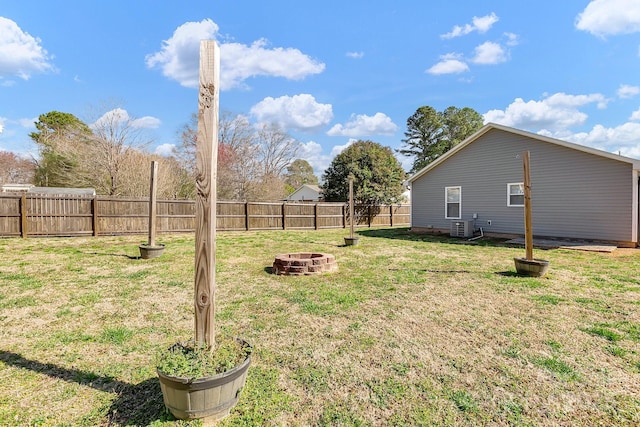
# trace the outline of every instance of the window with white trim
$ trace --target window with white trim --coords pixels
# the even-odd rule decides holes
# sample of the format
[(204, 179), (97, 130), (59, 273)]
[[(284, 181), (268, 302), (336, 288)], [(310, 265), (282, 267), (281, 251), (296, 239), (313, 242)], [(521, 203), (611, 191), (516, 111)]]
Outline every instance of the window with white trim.
[(460, 185), (455, 187), (445, 187), (445, 219), (461, 219), (461, 189)]
[(512, 207), (520, 207), (524, 206), (524, 183), (508, 183), (507, 186), (507, 206)]

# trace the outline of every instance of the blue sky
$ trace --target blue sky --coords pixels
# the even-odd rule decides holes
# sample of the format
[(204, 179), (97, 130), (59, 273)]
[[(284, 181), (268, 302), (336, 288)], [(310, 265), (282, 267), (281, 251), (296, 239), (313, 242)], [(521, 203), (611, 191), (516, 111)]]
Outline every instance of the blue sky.
[[(520, 2), (511, 0), (409, 1), (339, 1), (305, 2), (297, 0), (246, 1), (62, 1), (50, 2), (23, 0), (3, 3), (0, 9), (0, 149), (25, 154), (36, 152), (28, 136), (38, 115), (54, 110), (71, 113), (90, 124), (109, 111), (128, 115), (153, 142), (150, 149), (164, 154), (177, 142), (179, 130), (197, 109), (198, 48), (200, 39), (216, 39), (221, 47), (220, 110), (247, 116), (252, 123), (278, 122), (303, 144), (297, 157), (310, 161), (319, 177), (337, 154), (355, 139), (369, 139), (395, 149), (401, 148), (407, 119), (420, 106), (429, 105), (441, 111), (450, 106), (471, 107), (491, 121), (640, 159), (640, 0), (585, 0)], [(412, 161), (400, 158), (408, 170)]]

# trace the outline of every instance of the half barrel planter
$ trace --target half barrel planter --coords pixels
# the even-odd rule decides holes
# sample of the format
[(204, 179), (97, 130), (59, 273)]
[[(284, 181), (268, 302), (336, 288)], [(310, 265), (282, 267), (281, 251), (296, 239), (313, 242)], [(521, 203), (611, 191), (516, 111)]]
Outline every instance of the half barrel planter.
[[(237, 404), (242, 390), (245, 385), (248, 371), (251, 361), (250, 353), (243, 362), (232, 369), (223, 373), (203, 378), (193, 379), (166, 375), (158, 370), (158, 374), (163, 395), (164, 404), (176, 418), (181, 420), (206, 419), (210, 421), (219, 420), (229, 415), (231, 409)], [(244, 346), (250, 346), (247, 342), (242, 341)]]
[(545, 260), (537, 259), (514, 258), (515, 267), (518, 274), (523, 276), (536, 277), (540, 277), (544, 276), (547, 272), (549, 267), (549, 261)]
[(151, 246), (148, 244), (140, 244), (139, 246), (141, 258), (144, 259), (149, 259), (156, 258), (162, 255), (165, 248), (165, 244), (159, 244)]

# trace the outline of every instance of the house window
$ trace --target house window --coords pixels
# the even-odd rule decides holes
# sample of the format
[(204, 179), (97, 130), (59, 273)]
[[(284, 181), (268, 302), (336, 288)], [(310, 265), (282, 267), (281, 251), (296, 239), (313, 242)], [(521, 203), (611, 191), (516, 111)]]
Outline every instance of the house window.
[(512, 207), (520, 207), (524, 206), (524, 183), (508, 183), (507, 186), (507, 206)]
[(445, 219), (461, 219), (461, 187), (457, 186), (458, 187), (445, 187)]

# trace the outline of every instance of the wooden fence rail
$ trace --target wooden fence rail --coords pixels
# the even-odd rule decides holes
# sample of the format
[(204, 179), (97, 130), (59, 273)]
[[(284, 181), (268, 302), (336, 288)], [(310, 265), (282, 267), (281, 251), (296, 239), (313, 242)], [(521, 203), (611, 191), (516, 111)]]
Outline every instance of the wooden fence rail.
[[(0, 199), (0, 237), (55, 236), (89, 236), (148, 233), (149, 209), (149, 199), (125, 199), (104, 197), (68, 196), (47, 196), (31, 194), (1, 194)], [(217, 201), (217, 229), (221, 231), (247, 230), (344, 228), (349, 226), (349, 207), (343, 203), (326, 203), (240, 202)], [(190, 232), (195, 231), (195, 200), (157, 200), (157, 233)], [(358, 227), (410, 225), (410, 205), (356, 206), (353, 223)]]

